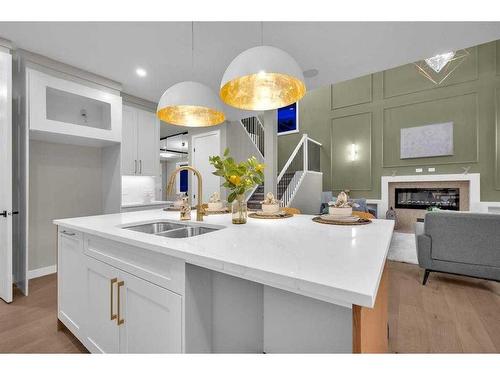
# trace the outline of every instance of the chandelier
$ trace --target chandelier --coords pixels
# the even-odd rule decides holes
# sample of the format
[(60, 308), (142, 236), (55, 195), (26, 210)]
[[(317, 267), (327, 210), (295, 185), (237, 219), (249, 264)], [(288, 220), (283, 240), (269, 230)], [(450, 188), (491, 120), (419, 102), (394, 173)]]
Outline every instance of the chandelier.
[(425, 59), (421, 61), (414, 63), (419, 73), (438, 86), (447, 79), (465, 60), (469, 53), (466, 49), (446, 52)]

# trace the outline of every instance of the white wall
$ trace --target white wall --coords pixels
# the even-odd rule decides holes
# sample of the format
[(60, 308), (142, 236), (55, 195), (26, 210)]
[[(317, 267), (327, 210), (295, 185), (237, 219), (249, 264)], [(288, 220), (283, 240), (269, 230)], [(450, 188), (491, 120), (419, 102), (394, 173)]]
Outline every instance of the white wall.
[(31, 140), (30, 147), (29, 174), (30, 172), (29, 191), (29, 270), (56, 265), (56, 226), (51, 223), (53, 219), (101, 214), (103, 210), (102, 198), (102, 166), (101, 149), (97, 148), (44, 142)]
[(226, 145), (230, 150), (232, 155), (236, 161), (243, 161), (247, 159), (252, 156), (255, 156), (262, 164), (264, 160), (246, 132), (242, 125), (238, 122), (232, 122), (227, 125), (226, 138)]
[(290, 207), (298, 208), (303, 214), (316, 214), (320, 212), (322, 192), (322, 173), (307, 171), (303, 180), (290, 204)]

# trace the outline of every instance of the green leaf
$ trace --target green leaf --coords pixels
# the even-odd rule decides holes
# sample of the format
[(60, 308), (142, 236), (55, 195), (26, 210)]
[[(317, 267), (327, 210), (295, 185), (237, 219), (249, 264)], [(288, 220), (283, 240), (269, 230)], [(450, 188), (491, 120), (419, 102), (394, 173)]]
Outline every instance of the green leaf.
[(225, 157), (227, 157), (228, 156), (230, 151), (229, 148), (225, 148), (223, 155)]
[(228, 197), (228, 201), (229, 203), (233, 202), (237, 195), (237, 193), (233, 191), (233, 193), (232, 191)]

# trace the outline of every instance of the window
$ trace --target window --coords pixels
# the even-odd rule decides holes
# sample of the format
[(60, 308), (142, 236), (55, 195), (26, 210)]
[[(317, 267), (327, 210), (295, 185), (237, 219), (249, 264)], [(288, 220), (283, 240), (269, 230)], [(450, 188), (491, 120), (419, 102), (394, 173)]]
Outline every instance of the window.
[(295, 133), (299, 133), (298, 108), (298, 103), (294, 103), (290, 105), (282, 108), (277, 109), (277, 115), (278, 135), (282, 135)]

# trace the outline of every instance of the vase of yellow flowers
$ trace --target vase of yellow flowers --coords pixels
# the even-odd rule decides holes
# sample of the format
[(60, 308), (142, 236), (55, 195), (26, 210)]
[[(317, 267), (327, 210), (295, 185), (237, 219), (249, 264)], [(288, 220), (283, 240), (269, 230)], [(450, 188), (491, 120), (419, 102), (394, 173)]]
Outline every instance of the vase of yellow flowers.
[(230, 150), (226, 148), (222, 157), (218, 156), (210, 156), (209, 161), (215, 168), (213, 174), (224, 179), (222, 186), (228, 189), (230, 193), (227, 198), (228, 202), (231, 203), (232, 211), (232, 220), (233, 224), (245, 224), (247, 221), (247, 206), (245, 198), (245, 193), (253, 189), (254, 187), (263, 183), (264, 177), (263, 173), (264, 165), (258, 162), (258, 160), (253, 156), (245, 161), (237, 163), (229, 154)]

